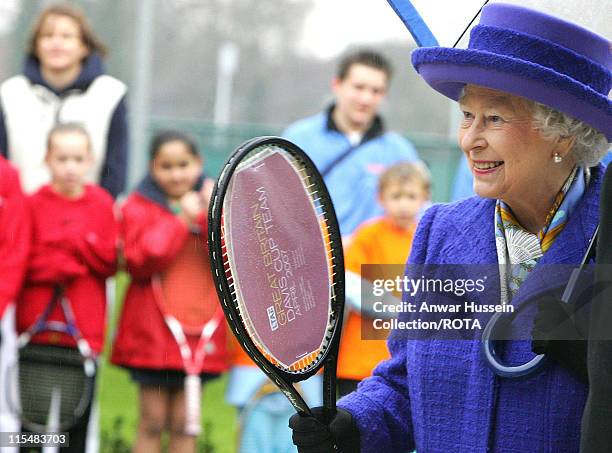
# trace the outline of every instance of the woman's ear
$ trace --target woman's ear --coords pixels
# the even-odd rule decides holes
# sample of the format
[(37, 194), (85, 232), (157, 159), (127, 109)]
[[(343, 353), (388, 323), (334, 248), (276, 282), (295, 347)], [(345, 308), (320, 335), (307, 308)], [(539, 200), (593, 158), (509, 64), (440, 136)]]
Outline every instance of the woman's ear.
[(567, 137), (562, 137), (558, 139), (557, 144), (555, 147), (555, 153), (558, 153), (562, 158), (566, 158), (569, 154), (574, 146), (576, 139), (574, 136), (565, 136)]

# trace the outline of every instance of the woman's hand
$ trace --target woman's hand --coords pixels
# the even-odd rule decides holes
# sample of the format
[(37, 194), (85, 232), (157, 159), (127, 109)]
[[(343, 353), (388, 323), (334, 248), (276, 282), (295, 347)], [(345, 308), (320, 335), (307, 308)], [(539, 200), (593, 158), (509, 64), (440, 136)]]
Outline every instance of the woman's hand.
[(545, 354), (567, 369), (571, 371), (583, 381), (588, 382), (586, 357), (587, 351), (587, 342), (584, 334), (574, 321), (573, 316), (574, 305), (565, 303), (553, 295), (547, 294), (538, 301), (538, 311), (534, 320), (534, 325), (532, 331), (532, 351), (537, 354)]
[(313, 416), (302, 415), (296, 413), (289, 420), (289, 426), (293, 431), (293, 442), (298, 448), (299, 453), (329, 453), (333, 452), (350, 453), (358, 453), (360, 450), (360, 441), (359, 432), (354, 420), (349, 412), (338, 407), (336, 415), (330, 423), (326, 424), (320, 421), (323, 417), (324, 411), (324, 407), (317, 407), (312, 409)]

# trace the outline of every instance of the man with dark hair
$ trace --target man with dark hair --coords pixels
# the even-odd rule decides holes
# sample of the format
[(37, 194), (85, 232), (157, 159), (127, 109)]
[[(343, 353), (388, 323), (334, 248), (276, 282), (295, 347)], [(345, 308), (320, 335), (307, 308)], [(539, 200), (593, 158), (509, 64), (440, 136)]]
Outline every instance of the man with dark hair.
[(313, 160), (322, 174), (330, 192), (335, 207), (343, 237), (350, 235), (357, 226), (367, 220), (383, 214), (377, 202), (377, 177), (389, 166), (401, 161), (416, 161), (418, 157), (413, 145), (396, 133), (386, 132), (382, 119), (377, 111), (386, 94), (392, 73), (391, 65), (383, 55), (367, 50), (361, 50), (346, 56), (339, 65), (337, 73), (331, 84), (335, 99), (334, 103), (321, 113), (298, 121), (284, 131), (283, 136), (292, 141), (305, 150)]
[(385, 73), (388, 81), (392, 78), (393, 72), (393, 68), (390, 62), (381, 54), (368, 50), (362, 50), (346, 55), (340, 62), (338, 67), (337, 76), (338, 79), (342, 80), (346, 78), (352, 66), (359, 64), (372, 68), (377, 69)]

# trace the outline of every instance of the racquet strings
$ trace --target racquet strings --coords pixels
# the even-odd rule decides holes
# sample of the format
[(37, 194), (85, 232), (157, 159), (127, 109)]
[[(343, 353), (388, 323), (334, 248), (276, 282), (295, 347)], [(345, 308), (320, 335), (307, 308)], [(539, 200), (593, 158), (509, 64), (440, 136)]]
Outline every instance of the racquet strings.
[(78, 350), (70, 348), (35, 344), (29, 343), (19, 351), (19, 359), (18, 382), (21, 416), (24, 426), (33, 431), (39, 430), (47, 424), (54, 392), (60, 404), (59, 424), (62, 430), (68, 429), (78, 423), (88, 407), (93, 389), (93, 379), (85, 375), (83, 360)]
[[(299, 374), (305, 373), (318, 365), (327, 352), (339, 314), (330, 308), (327, 330), (319, 349), (310, 353), (287, 365), (282, 363), (276, 359), (259, 336), (250, 319), (243, 299), (239, 296), (240, 290), (240, 285), (234, 277), (233, 252), (226, 239), (226, 226), (230, 224), (229, 209), (226, 209), (226, 204), (231, 198), (225, 197), (221, 220), (221, 246), (225, 277), (229, 288), (234, 310), (245, 328), (249, 336), (257, 348), (271, 364), (284, 371)], [(336, 298), (338, 279), (334, 254), (334, 247), (341, 247), (341, 244), (336, 244), (330, 232), (327, 206), (319, 195), (319, 186), (316, 180), (302, 161), (290, 152), (278, 146), (272, 145), (264, 145), (255, 149), (238, 165), (237, 170), (250, 166), (256, 165), (256, 162), (275, 152), (280, 153), (288, 160), (299, 175), (303, 188), (307, 192), (319, 222), (320, 234), (327, 252), (327, 262), (330, 291), (330, 297), (333, 302)]]

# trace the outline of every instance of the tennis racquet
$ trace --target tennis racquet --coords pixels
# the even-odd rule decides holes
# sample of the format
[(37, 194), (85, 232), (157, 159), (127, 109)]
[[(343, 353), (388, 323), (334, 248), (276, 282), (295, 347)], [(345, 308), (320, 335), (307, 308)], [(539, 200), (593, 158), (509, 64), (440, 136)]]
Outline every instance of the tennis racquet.
[(311, 411), (293, 384), (306, 379), (324, 367), (324, 418), (332, 418), (336, 411), (336, 365), (344, 302), (344, 270), (341, 240), (334, 210), (322, 178), (308, 156), (291, 142), (277, 137), (261, 137), (247, 141), (232, 154), (222, 170), (214, 190), (209, 212), (209, 249), (215, 283), (227, 321), (244, 350), (285, 395), (299, 413), (311, 415)]
[[(163, 273), (154, 275), (152, 279), (153, 294), (165, 322), (178, 346), (186, 375), (185, 380), (185, 394), (186, 416), (185, 434), (197, 436), (201, 431), (200, 416), (201, 408), (201, 384), (200, 375), (206, 356), (213, 347), (211, 338), (223, 321), (223, 313), (218, 302), (210, 274), (208, 257), (202, 246), (202, 236), (196, 228), (192, 230), (187, 242), (171, 265), (166, 268)], [(187, 337), (197, 339), (196, 347), (192, 350)]]
[[(67, 431), (80, 422), (85, 415), (93, 397), (95, 384), (96, 364), (94, 353), (78, 328), (70, 303), (61, 286), (56, 286), (51, 300), (35, 323), (18, 337), (18, 371), (12, 374), (17, 377), (8, 381), (8, 401), (19, 418), (23, 427), (33, 432)], [(64, 347), (47, 344), (32, 343), (31, 339), (38, 334), (47, 334), (52, 338), (62, 334), (72, 337), (76, 344), (76, 348)], [(57, 305), (61, 308), (65, 322), (48, 319)], [(15, 401), (14, 395), (18, 395), (18, 401)]]

